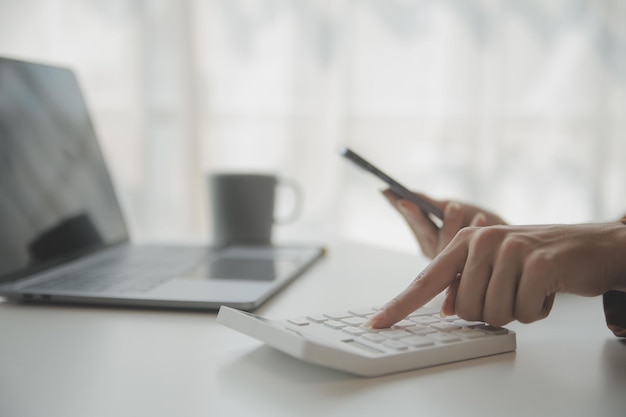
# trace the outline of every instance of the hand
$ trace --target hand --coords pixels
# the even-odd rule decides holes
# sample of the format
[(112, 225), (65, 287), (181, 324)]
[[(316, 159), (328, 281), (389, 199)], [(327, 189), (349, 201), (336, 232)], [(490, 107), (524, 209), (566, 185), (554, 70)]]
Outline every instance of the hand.
[(401, 214), (407, 222), (418, 242), (423, 253), (431, 259), (441, 252), (454, 237), (459, 230), (468, 226), (481, 226), (500, 225), (506, 223), (500, 217), (490, 212), (474, 206), (457, 202), (432, 199), (422, 194), (417, 195), (428, 200), (443, 211), (444, 215), (442, 228), (437, 228), (418, 206), (408, 200), (401, 198), (391, 190), (386, 190), (382, 193), (387, 199)]
[(597, 296), (611, 290), (626, 291), (626, 226), (620, 223), (582, 225), (469, 227), (460, 231), (451, 242), (413, 282), (369, 321), (370, 327), (381, 328), (390, 326), (425, 304), (442, 291), (448, 287), (441, 314), (448, 315), (458, 314), (462, 319), (483, 321), (496, 326), (502, 326), (514, 320), (529, 323), (546, 317), (550, 313), (556, 292), (570, 293), (586, 296)]

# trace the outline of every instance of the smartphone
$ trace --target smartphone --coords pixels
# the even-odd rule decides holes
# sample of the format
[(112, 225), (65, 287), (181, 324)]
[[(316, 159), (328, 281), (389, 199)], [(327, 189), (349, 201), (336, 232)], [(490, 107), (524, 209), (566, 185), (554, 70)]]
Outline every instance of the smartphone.
[(359, 155), (347, 147), (340, 148), (340, 154), (361, 168), (373, 174), (388, 184), (390, 190), (402, 198), (410, 201), (418, 205), (421, 209), (437, 227), (440, 227), (443, 220), (443, 212), (429, 201), (415, 194), (385, 173)]

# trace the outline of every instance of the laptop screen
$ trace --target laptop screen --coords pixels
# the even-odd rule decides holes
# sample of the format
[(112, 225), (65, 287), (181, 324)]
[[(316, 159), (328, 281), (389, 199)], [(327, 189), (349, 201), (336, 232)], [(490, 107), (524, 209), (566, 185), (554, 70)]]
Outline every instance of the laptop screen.
[(102, 157), (86, 105), (75, 77), (71, 70), (0, 58), (0, 283), (109, 245), (128, 240), (127, 229), (104, 161)]

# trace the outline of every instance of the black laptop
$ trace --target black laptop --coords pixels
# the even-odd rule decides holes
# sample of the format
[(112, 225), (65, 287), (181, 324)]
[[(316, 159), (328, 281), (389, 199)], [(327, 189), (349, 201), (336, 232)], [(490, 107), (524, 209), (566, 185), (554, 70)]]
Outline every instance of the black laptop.
[(141, 245), (131, 243), (123, 215), (94, 131), (85, 102), (74, 73), (70, 69), (0, 58), (0, 295), (12, 300), (204, 309), (216, 309), (223, 305), (249, 310), (254, 309), (296, 277), (323, 255), (323, 248), (318, 246), (271, 246), (237, 245), (215, 248), (205, 246)]

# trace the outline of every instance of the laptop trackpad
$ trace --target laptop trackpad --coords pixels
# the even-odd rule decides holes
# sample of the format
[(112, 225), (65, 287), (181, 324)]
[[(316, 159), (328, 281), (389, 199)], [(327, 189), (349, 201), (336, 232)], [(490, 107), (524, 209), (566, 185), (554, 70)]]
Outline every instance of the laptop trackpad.
[(297, 266), (295, 260), (283, 259), (258, 259), (242, 257), (220, 257), (209, 262), (185, 274), (182, 278), (192, 280), (236, 280), (259, 281), (273, 281), (280, 275)]
[(287, 280), (299, 272), (314, 259), (319, 256), (320, 248), (314, 247), (258, 247), (234, 246), (215, 252), (211, 257), (191, 271), (185, 273), (180, 279), (195, 281), (217, 280), (222, 281), (242, 281), (269, 282)]
[(210, 300), (222, 303), (252, 302), (272, 293), (297, 276), (309, 265), (321, 256), (323, 249), (319, 247), (285, 247), (281, 248), (273, 247), (264, 248), (260, 247), (234, 247), (216, 253), (205, 262), (191, 270), (153, 290), (150, 295), (155, 297), (167, 295), (171, 298), (192, 298), (198, 300)]

